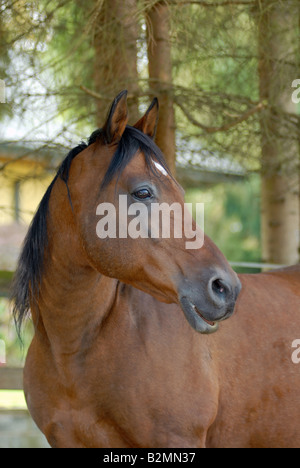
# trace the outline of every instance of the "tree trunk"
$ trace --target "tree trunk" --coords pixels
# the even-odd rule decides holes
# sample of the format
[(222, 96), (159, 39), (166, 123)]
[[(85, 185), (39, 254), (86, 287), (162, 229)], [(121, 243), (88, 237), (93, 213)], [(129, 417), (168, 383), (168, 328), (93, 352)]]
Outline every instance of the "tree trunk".
[(292, 83), (297, 77), (297, 43), (299, 35), (299, 19), (295, 13), (295, 0), (276, 1), (266, 0), (262, 4), (262, 10), (258, 16), (259, 26), (259, 65), (260, 99), (268, 102), (268, 109), (261, 114), (262, 175), (262, 228), (263, 260), (271, 263), (288, 264), (298, 263), (299, 259), (299, 225), (300, 221), (299, 198), (299, 151), (297, 130), (291, 122), (291, 118), (296, 112), (296, 107), (292, 100)]
[(100, 94), (104, 96), (103, 100), (97, 100), (96, 116), (97, 126), (102, 126), (106, 116), (107, 108), (114, 97), (122, 90), (127, 89), (129, 94), (128, 99), (128, 103), (130, 123), (134, 124), (139, 119), (138, 98), (139, 91), (137, 65), (137, 41), (139, 36), (136, 0), (104, 0), (100, 8), (96, 13), (94, 44), (95, 50), (94, 79), (96, 91)]
[(149, 82), (153, 94), (159, 98), (160, 112), (156, 140), (157, 144), (164, 154), (167, 162), (172, 173), (175, 175), (176, 143), (175, 142), (175, 117), (174, 106), (172, 96), (172, 65), (170, 35), (170, 12), (167, 2), (159, 2), (146, 12), (148, 44)]

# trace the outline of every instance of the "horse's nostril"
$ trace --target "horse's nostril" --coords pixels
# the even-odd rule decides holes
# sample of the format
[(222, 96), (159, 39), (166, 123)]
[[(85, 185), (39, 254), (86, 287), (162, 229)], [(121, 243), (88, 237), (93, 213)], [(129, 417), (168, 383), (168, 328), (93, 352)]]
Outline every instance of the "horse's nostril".
[(212, 289), (215, 294), (224, 295), (227, 293), (228, 289), (224, 282), (220, 279), (216, 279), (216, 280), (212, 282)]
[(218, 278), (212, 278), (210, 282), (209, 283), (208, 289), (209, 295), (211, 299), (215, 304), (217, 306), (224, 306), (230, 299), (232, 295), (231, 293), (232, 291), (231, 286), (222, 279)]

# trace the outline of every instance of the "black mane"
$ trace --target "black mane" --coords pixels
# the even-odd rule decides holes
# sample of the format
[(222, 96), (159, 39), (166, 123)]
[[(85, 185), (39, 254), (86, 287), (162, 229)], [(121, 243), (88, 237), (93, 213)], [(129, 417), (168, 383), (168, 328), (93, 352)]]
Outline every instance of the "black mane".
[[(104, 132), (99, 129), (92, 134), (87, 143), (82, 143), (75, 148), (71, 150), (59, 168), (57, 173), (54, 179), (48, 188), (41, 202), (33, 219), (24, 242), (23, 247), (18, 263), (12, 286), (11, 299), (13, 303), (13, 315), (17, 330), (19, 335), (24, 320), (30, 312), (30, 304), (38, 298), (40, 284), (43, 272), (44, 252), (48, 245), (47, 222), (50, 198), (53, 186), (59, 177), (66, 183), (70, 203), (72, 204), (69, 191), (68, 184), (70, 168), (73, 160), (76, 156), (89, 146), (97, 141), (104, 141)], [(145, 156), (146, 164), (149, 170), (158, 175), (159, 175), (153, 162), (155, 160), (171, 175), (167, 166), (163, 155), (152, 139), (140, 131), (133, 127), (127, 126), (109, 166), (102, 183), (101, 188), (103, 188), (111, 182), (115, 176), (119, 177), (124, 169), (139, 149)]]

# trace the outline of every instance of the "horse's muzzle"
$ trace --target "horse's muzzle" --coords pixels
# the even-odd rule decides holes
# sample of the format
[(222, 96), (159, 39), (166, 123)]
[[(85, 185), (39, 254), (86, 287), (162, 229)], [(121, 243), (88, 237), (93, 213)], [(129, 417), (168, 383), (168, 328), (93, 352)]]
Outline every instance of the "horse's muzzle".
[(227, 319), (233, 314), (238, 296), (241, 290), (241, 284), (236, 274), (233, 275), (219, 274), (212, 275), (208, 282), (203, 280), (195, 284), (185, 282), (185, 287), (180, 289), (179, 298), (179, 303), (190, 325), (197, 331), (204, 334), (210, 334), (217, 331), (219, 322)]

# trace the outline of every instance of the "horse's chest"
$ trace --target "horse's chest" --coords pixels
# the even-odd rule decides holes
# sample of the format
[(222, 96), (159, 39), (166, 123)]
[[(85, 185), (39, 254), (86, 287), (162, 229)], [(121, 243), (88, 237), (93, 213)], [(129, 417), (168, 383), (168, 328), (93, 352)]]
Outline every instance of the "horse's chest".
[(35, 384), (37, 380), (35, 361), (28, 360), (28, 393), (32, 396), (31, 411), (52, 446), (71, 447), (178, 447), (198, 446), (200, 434), (205, 433), (216, 415), (218, 393), (215, 378), (209, 367), (199, 362), (195, 373), (195, 366), (180, 353), (175, 356), (175, 350), (164, 346), (152, 353), (143, 351), (122, 339), (115, 347), (104, 347), (82, 359), (77, 358), (64, 363), (62, 376), (58, 375), (54, 364), (51, 374), (51, 379), (44, 378), (38, 393)]
[(205, 432), (214, 418), (217, 410), (217, 386), (212, 375), (205, 375), (202, 381), (193, 373), (186, 369), (176, 369), (170, 360), (168, 366), (163, 365), (163, 359), (160, 364), (152, 362), (148, 355), (148, 362), (145, 358), (140, 360), (127, 358), (127, 362), (111, 362), (109, 366), (99, 369), (97, 380), (97, 393), (90, 388), (90, 401), (92, 410), (89, 441), (93, 432), (99, 447), (129, 446), (156, 447), (198, 446), (201, 432)]

